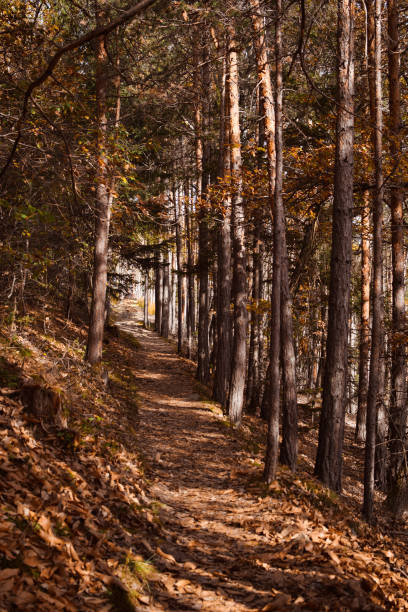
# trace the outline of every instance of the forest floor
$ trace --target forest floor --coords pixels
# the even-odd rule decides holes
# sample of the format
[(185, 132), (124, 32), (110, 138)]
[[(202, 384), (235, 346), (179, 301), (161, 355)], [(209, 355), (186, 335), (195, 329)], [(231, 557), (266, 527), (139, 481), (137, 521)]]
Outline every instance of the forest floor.
[[(174, 344), (143, 328), (136, 316), (136, 303), (128, 299), (117, 311), (118, 334), (108, 334), (103, 365), (109, 370), (110, 386), (103, 387), (103, 373), (83, 363), (84, 329), (57, 317), (52, 325), (46, 316), (33, 315), (15, 332), (3, 332), (0, 338), (0, 509), (0, 612), (11, 610), (150, 611), (166, 610), (249, 611), (288, 610), (408, 610), (408, 576), (405, 525), (390, 524), (385, 512), (375, 528), (367, 526), (360, 518), (362, 449), (353, 444), (350, 430), (346, 433), (345, 494), (337, 497), (311, 476), (317, 427), (307, 410), (301, 412), (301, 443), (299, 469), (296, 475), (281, 467), (276, 481), (268, 488), (262, 481), (264, 426), (256, 417), (246, 417), (240, 431), (230, 427), (218, 405), (209, 399), (208, 391), (195, 381), (193, 363), (176, 355)], [(53, 419), (28, 404), (20, 388), (28, 382), (61, 394), (69, 424), (62, 424), (59, 406)]]

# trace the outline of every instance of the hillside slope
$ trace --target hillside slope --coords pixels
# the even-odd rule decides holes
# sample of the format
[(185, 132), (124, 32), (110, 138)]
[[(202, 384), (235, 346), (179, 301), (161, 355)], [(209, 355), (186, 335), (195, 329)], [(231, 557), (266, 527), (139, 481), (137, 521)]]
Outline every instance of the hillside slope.
[[(1, 520), (0, 555), (0, 610), (234, 610), (408, 610), (405, 535), (394, 537), (386, 523), (372, 529), (362, 522), (352, 498), (335, 496), (311, 477), (306, 454), (297, 476), (281, 468), (277, 481), (269, 489), (261, 482), (263, 425), (256, 418), (247, 418), (241, 431), (231, 430), (219, 409), (193, 380), (193, 364), (176, 356), (172, 344), (141, 328), (135, 319), (135, 304), (129, 300), (120, 310), (118, 324), (121, 331), (108, 333), (102, 369), (92, 369), (83, 362), (85, 330), (55, 315), (51, 319), (34, 311), (19, 323), (18, 330), (1, 334), (0, 443)], [(313, 451), (309, 431), (303, 452)], [(109, 370), (109, 382), (106, 387), (105, 369)]]

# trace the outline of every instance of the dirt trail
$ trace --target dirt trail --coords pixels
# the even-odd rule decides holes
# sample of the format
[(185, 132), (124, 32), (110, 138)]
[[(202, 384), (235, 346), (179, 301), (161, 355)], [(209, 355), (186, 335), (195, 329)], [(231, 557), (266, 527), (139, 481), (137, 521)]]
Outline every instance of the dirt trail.
[[(173, 345), (150, 331), (144, 330), (128, 310), (129, 318), (124, 314), (119, 327), (135, 335), (140, 344), (136, 379), (140, 401), (140, 437), (141, 449), (146, 459), (147, 474), (151, 481), (151, 495), (164, 505), (159, 512), (165, 535), (159, 547), (168, 558), (158, 556), (157, 563), (168, 572), (168, 608), (183, 610), (258, 610), (271, 600), (271, 575), (260, 566), (255, 574), (249, 563), (250, 558), (269, 549), (265, 536), (256, 534), (244, 526), (256, 519), (261, 510), (259, 500), (246, 493), (235, 472), (244, 459), (242, 445), (226, 434), (225, 427), (198, 394), (191, 365), (176, 355)], [(267, 502), (262, 499), (262, 520), (266, 520)]]
[[(173, 344), (144, 329), (136, 319), (135, 302), (125, 302), (120, 317), (119, 326), (136, 337), (140, 345), (133, 372), (137, 383), (140, 410), (139, 445), (144, 457), (151, 498), (158, 501), (158, 521), (144, 540), (158, 573), (156, 581), (150, 584), (150, 597), (146, 602), (149, 612), (161, 610), (204, 610), (213, 612), (286, 610), (353, 611), (408, 610), (400, 594), (407, 584), (404, 577), (395, 573), (377, 542), (389, 548), (394, 542), (364, 525), (349, 498), (335, 496), (299, 467), (297, 476), (280, 467), (277, 481), (268, 491), (262, 481), (262, 447), (255, 444), (265, 436), (258, 419), (249, 419), (243, 431), (237, 432), (230, 428), (214, 404), (202, 398), (195, 380), (193, 364), (177, 355)], [(311, 458), (301, 454), (302, 463), (310, 463)]]

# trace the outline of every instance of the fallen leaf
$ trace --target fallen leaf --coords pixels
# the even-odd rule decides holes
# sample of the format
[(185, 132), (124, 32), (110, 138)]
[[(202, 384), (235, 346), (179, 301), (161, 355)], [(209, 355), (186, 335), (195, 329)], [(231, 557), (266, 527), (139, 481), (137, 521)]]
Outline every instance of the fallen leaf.
[(268, 612), (271, 610), (285, 610), (290, 603), (292, 599), (290, 595), (282, 593), (276, 597), (273, 601), (267, 604), (262, 608), (262, 612)]
[(1, 582), (8, 579), (9, 578), (17, 575), (21, 571), (17, 568), (8, 568), (6, 569), (0, 570), (0, 580)]

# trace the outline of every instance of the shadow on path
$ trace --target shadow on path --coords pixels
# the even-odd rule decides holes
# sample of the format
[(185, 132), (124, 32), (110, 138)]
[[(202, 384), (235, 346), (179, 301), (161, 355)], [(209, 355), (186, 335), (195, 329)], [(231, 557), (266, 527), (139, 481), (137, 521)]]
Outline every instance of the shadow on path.
[[(246, 452), (239, 441), (230, 435), (222, 419), (211, 411), (207, 402), (200, 398), (194, 378), (193, 365), (177, 355), (172, 343), (143, 328), (132, 316), (130, 308), (122, 312), (118, 324), (120, 328), (135, 335), (140, 345), (134, 373), (137, 385), (140, 415), (140, 445), (145, 461), (146, 473), (150, 481), (150, 493), (160, 504), (161, 537), (156, 541), (153, 562), (162, 573), (165, 590), (152, 591), (158, 607), (148, 609), (232, 611), (237, 612), (252, 610), (340, 610), (349, 608), (320, 606), (318, 600), (329, 594), (334, 601), (354, 594), (347, 578), (333, 575), (333, 568), (324, 559), (316, 566), (316, 558), (292, 555), (268, 538), (270, 530), (281, 530), (285, 518), (279, 508), (281, 501), (273, 497), (260, 498), (248, 491), (248, 471), (238, 472), (245, 460)], [(313, 597), (306, 596), (313, 590)]]

